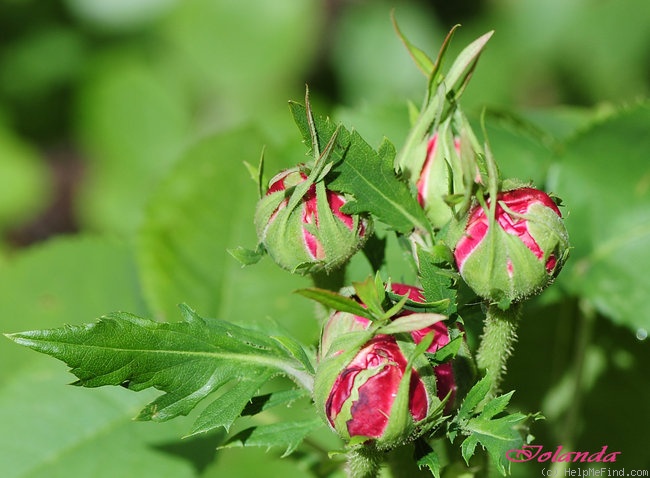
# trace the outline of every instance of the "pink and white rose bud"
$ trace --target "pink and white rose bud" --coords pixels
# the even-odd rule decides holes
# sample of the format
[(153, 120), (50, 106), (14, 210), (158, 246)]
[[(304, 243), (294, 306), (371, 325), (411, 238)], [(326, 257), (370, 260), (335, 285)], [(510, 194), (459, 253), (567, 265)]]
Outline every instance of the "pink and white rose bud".
[(417, 199), (434, 228), (438, 229), (444, 227), (453, 216), (453, 210), (448, 202), (450, 196), (464, 194), (471, 183), (483, 183), (476, 157), (461, 157), (461, 142), (459, 137), (446, 134), (440, 134), (436, 132), (430, 138), (427, 145), (426, 157), (419, 173), (416, 177)]
[(487, 200), (485, 209), (478, 204), (469, 211), (464, 234), (455, 247), (454, 254), (457, 266), (465, 282), (480, 296), (494, 302), (508, 304), (540, 292), (557, 276), (568, 257), (569, 247), (568, 235), (559, 209), (554, 201), (545, 192), (529, 187), (523, 187), (498, 193), (493, 218), (490, 212), (491, 200)]
[[(426, 209), (441, 202), (446, 206), (442, 200), (442, 195), (450, 193), (449, 180), (449, 164), (450, 160), (444, 158), (444, 150), (441, 148), (439, 135), (436, 133), (431, 136), (427, 145), (427, 151), (426, 158), (416, 182), (417, 192), (417, 199), (421, 206)], [(455, 136), (454, 140), (453, 148), (457, 155), (460, 155), (460, 139)], [(451, 215), (445, 211), (445, 216)]]
[[(425, 419), (449, 394), (448, 405), (454, 402), (456, 390), (452, 363), (445, 363), (432, 368), (426, 358), (414, 362), (411, 369), (407, 370), (409, 351), (429, 334), (434, 333), (433, 341), (426, 351), (432, 353), (450, 342), (449, 332), (444, 322), (437, 322), (426, 328), (395, 335), (379, 334), (360, 344), (354, 340), (371, 326), (371, 320), (345, 312), (334, 312), (323, 329), (319, 357), (320, 365), (316, 375), (315, 399), (331, 427), (346, 441), (373, 439), (380, 445), (386, 446), (407, 440), (413, 432), (415, 425)], [(396, 294), (407, 295), (412, 301), (423, 302), (424, 298), (420, 289), (402, 284), (393, 284), (392, 289)], [(413, 314), (409, 311), (403, 311), (393, 319)], [(404, 380), (408, 380), (408, 387), (400, 386)], [(355, 344), (357, 349), (349, 350), (349, 344)], [(403, 393), (408, 395), (400, 398)]]
[(300, 198), (295, 207), (289, 208), (293, 194), (297, 194), (296, 187), (308, 178), (308, 172), (303, 165), (282, 171), (273, 177), (265, 196), (259, 201), (255, 215), (255, 221), (258, 237), (269, 254), (278, 265), (292, 272), (307, 273), (323, 270), (329, 271), (343, 264), (362, 246), (370, 233), (371, 224), (370, 219), (359, 215), (349, 215), (342, 212), (341, 208), (347, 201), (343, 195), (327, 189), (322, 181), (310, 185)]

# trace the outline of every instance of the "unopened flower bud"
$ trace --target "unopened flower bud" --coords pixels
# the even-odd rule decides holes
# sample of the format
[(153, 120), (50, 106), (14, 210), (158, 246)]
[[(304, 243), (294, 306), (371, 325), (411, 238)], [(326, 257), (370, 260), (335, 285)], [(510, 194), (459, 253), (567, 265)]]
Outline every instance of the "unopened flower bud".
[(478, 204), (470, 210), (464, 234), (456, 244), (454, 254), (458, 268), (465, 282), (480, 296), (495, 302), (508, 304), (538, 293), (557, 276), (568, 256), (569, 247), (568, 236), (560, 211), (555, 203), (546, 193), (529, 186), (498, 193), (493, 218), (490, 211), (491, 201), (487, 200), (485, 208)]
[(446, 157), (452, 151), (440, 142), (444, 141), (436, 132), (428, 141), (426, 158), (416, 182), (418, 203), (425, 209), (426, 215), (435, 227), (441, 227), (451, 219), (452, 211), (450, 207), (445, 201), (445, 196), (455, 191), (458, 192), (462, 187), (462, 175), (458, 157), (460, 156), (460, 142), (459, 138), (453, 138), (452, 148), (456, 157)]
[[(323, 330), (319, 358), (320, 365), (316, 375), (315, 399), (330, 425), (346, 441), (357, 439), (374, 439), (380, 445), (389, 446), (409, 439), (417, 423), (423, 420), (449, 395), (449, 405), (454, 401), (456, 387), (451, 363), (444, 363), (433, 368), (423, 356), (414, 362), (411, 370), (407, 370), (409, 351), (429, 334), (434, 333), (433, 341), (426, 351), (432, 353), (450, 342), (449, 332), (444, 322), (437, 322), (428, 327), (397, 335), (377, 334), (364, 343), (356, 343), (356, 349), (351, 350), (345, 347), (355, 343), (354, 338), (360, 335), (371, 326), (371, 320), (345, 312), (334, 312)], [(421, 291), (414, 287), (394, 283), (392, 289), (396, 294), (407, 295), (412, 301), (424, 302)], [(413, 313), (404, 309), (393, 320)], [(408, 380), (408, 387), (400, 386), (403, 380)]]
[(341, 207), (347, 202), (343, 195), (327, 189), (322, 181), (311, 184), (307, 190), (299, 193), (303, 195), (295, 202), (295, 207), (289, 207), (298, 185), (308, 179), (308, 172), (303, 165), (282, 171), (273, 178), (265, 195), (259, 202), (255, 214), (255, 221), (258, 237), (269, 254), (278, 265), (290, 271), (303, 273), (332, 270), (347, 261), (364, 243), (370, 232), (370, 223), (368, 218), (358, 215), (349, 215), (341, 212)]

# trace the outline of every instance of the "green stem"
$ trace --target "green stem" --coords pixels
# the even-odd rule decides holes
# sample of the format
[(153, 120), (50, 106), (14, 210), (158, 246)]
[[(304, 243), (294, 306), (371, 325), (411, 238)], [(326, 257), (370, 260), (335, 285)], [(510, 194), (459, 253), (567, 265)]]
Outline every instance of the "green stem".
[(346, 470), (349, 478), (376, 478), (379, 474), (379, 472), (383, 458), (383, 454), (372, 444), (354, 446), (347, 454), (347, 466)]
[(491, 376), (492, 384), (486, 398), (494, 397), (497, 393), (506, 371), (506, 364), (513, 351), (513, 346), (517, 338), (516, 332), (521, 312), (521, 304), (517, 303), (510, 306), (507, 310), (503, 310), (494, 304), (488, 306), (482, 339), (476, 357), (478, 368)]

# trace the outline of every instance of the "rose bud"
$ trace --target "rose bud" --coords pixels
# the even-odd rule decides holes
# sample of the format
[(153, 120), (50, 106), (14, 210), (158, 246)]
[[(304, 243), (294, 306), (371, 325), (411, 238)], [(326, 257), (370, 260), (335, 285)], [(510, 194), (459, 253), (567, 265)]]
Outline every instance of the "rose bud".
[(538, 293), (556, 277), (567, 259), (569, 248), (568, 236), (561, 213), (556, 204), (546, 193), (529, 186), (499, 193), (493, 218), (490, 212), (490, 199), (486, 201), (486, 206), (476, 205), (469, 212), (464, 234), (455, 246), (454, 255), (460, 274), (468, 285), (481, 297), (506, 305)]
[[(462, 176), (459, 162), (460, 150), (460, 141), (458, 137), (453, 138), (452, 148), (455, 152), (456, 157), (446, 157), (445, 145), (441, 144), (445, 137), (441, 137), (436, 133), (431, 136), (427, 145), (427, 151), (425, 160), (416, 182), (417, 194), (418, 201), (425, 210), (427, 216), (436, 229), (441, 227), (451, 219), (452, 211), (450, 207), (445, 201), (445, 196), (462, 189)], [(448, 154), (450, 148), (446, 148)]]
[[(297, 186), (307, 180), (309, 171), (302, 165), (281, 172), (272, 179), (265, 195), (259, 202), (255, 214), (255, 221), (258, 237), (269, 254), (278, 265), (292, 272), (307, 273), (323, 270), (329, 271), (343, 264), (363, 245), (369, 234), (371, 225), (368, 218), (358, 215), (349, 215), (341, 212), (341, 208), (346, 202), (346, 198), (342, 195), (327, 189), (323, 181), (312, 184), (305, 190), (298, 191)], [(302, 195), (293, 200), (294, 194)]]
[[(406, 440), (412, 435), (416, 424), (426, 418), (439, 407), (442, 401), (449, 395), (447, 405), (453, 403), (456, 391), (452, 363), (444, 363), (433, 368), (425, 357), (421, 356), (413, 362), (411, 369), (407, 370), (408, 352), (429, 334), (434, 332), (433, 341), (426, 351), (432, 353), (450, 342), (449, 332), (444, 322), (438, 321), (427, 327), (409, 332), (394, 335), (378, 334), (364, 342), (358, 340), (368, 336), (366, 331), (373, 324), (370, 320), (350, 313), (337, 311), (333, 313), (324, 328), (321, 340), (319, 360), (320, 364), (316, 376), (315, 398), (330, 426), (346, 441), (374, 439), (379, 445), (388, 446)], [(407, 295), (412, 301), (424, 302), (421, 291), (414, 287), (394, 283), (392, 289), (396, 294)], [(412, 314), (411, 310), (402, 310), (393, 320)]]

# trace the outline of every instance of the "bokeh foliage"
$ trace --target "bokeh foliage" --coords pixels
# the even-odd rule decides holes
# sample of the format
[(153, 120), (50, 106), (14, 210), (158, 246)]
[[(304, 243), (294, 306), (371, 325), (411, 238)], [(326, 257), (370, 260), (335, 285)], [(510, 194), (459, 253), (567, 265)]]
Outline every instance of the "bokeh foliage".
[[(307, 159), (285, 102), (301, 99), (309, 82), (314, 109), (354, 127), (375, 148), (385, 135), (399, 148), (409, 127), (407, 101), (420, 102), (425, 83), (391, 28), (390, 9), (413, 41), (434, 55), (449, 26), (461, 22), (452, 50), (490, 29), (496, 30), (462, 101), (480, 131), (483, 111), (490, 145), (505, 175), (531, 181), (564, 198), (566, 221), (573, 244), (572, 257), (556, 284), (527, 308), (505, 388), (516, 389), (512, 407), (541, 412), (548, 418), (532, 429), (540, 444), (595, 451), (606, 445), (622, 454), (616, 464), (631, 469), (650, 468), (645, 446), (649, 423), (650, 384), (647, 379), (650, 279), (650, 138), (650, 4), (645, 0), (598, 1), (506, 0), (469, 2), (253, 0), (150, 0), (138, 2), (102, 0), (13, 0), (0, 3), (0, 320), (4, 332), (86, 323), (109, 311), (124, 310), (163, 320), (174, 319), (178, 302), (186, 302), (202, 314), (245, 324), (270, 324), (314, 345), (318, 334), (313, 305), (290, 292), (308, 283), (279, 270), (268, 261), (244, 270), (226, 252), (226, 248), (255, 242), (252, 217), (257, 191), (241, 162), (257, 163), (264, 146), (268, 174)], [(315, 436), (313, 445), (281, 460), (277, 451), (227, 449), (215, 451), (224, 434), (180, 440), (191, 422), (131, 423), (130, 418), (153, 396), (102, 389), (87, 391), (60, 385), (70, 380), (63, 367), (3, 340), (0, 344), (0, 421), (3, 427), (0, 466), (5, 477), (75, 476), (246, 477), (263, 470), (270, 476), (325, 476), (330, 470), (317, 466), (318, 449), (337, 445), (330, 435)], [(396, 244), (390, 243), (391, 277), (408, 281)], [(364, 258), (354, 258), (349, 277), (358, 280), (370, 272)], [(540, 464), (513, 466), (513, 476), (540, 476)]]

